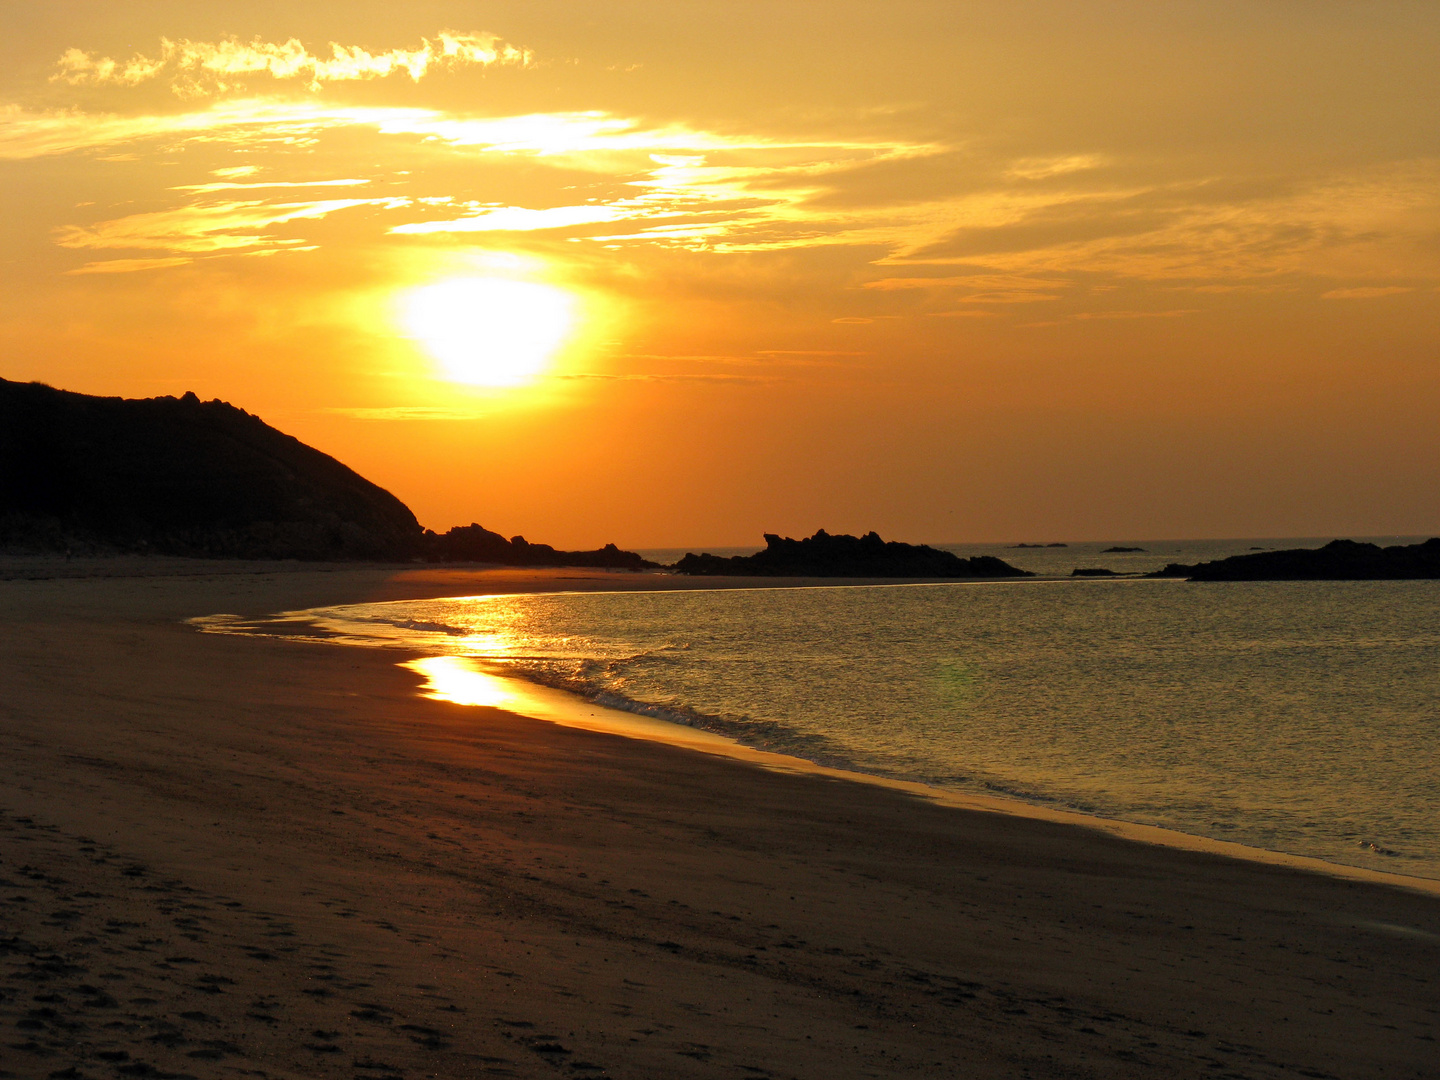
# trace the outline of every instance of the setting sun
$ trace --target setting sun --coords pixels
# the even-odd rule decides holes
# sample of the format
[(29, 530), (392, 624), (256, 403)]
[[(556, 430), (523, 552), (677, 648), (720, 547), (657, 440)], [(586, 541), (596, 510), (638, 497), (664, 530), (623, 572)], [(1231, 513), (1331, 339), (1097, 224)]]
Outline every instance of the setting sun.
[(442, 364), (448, 377), (458, 382), (499, 387), (520, 385), (537, 376), (570, 335), (575, 323), (575, 298), (568, 292), (554, 286), (502, 278), (476, 277), (453, 279), (415, 289), (403, 301), (403, 320), (409, 332)]

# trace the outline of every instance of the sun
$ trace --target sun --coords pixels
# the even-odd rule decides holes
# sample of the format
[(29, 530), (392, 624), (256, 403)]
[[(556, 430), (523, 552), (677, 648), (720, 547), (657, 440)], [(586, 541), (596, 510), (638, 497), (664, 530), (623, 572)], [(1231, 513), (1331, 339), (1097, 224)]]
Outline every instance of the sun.
[(440, 363), (453, 381), (483, 386), (503, 387), (522, 385), (536, 377), (571, 335), (576, 319), (576, 298), (566, 290), (547, 284), (494, 277), (462, 277), (412, 289), (402, 300), (404, 326)]

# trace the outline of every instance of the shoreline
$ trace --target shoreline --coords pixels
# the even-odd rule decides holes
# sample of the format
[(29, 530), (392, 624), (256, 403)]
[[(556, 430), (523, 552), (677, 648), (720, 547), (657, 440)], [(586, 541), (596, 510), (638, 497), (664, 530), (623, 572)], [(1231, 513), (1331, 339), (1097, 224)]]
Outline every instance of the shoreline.
[[(430, 654), (400, 646), (368, 646), (299, 633), (292, 638), (345, 647), (373, 647), (394, 653), (416, 652), (417, 658), (395, 662), (428, 680), (419, 693), (456, 704), (497, 706), (527, 718), (666, 744), (680, 748), (732, 758), (760, 768), (873, 784), (955, 808), (1011, 815), (1092, 829), (1131, 841), (1205, 853), (1397, 887), (1440, 897), (1440, 880), (1278, 850), (1026, 800), (1016, 796), (954, 790), (927, 783), (823, 764), (803, 757), (756, 748), (731, 736), (636, 711), (596, 704), (577, 693), (513, 675), (473, 670), (469, 679), (508, 687), (479, 695), (451, 670), (444, 686), (423, 666)], [(698, 582), (692, 589), (668, 579), (665, 585), (653, 584), (660, 574), (629, 574), (618, 589), (588, 589), (584, 592), (695, 591), (905, 587), (1024, 584), (1053, 580), (1089, 582), (1097, 579), (1054, 578), (855, 582), (826, 579), (776, 579), (781, 584), (757, 584), (754, 578), (735, 577), (732, 584), (715, 585), (710, 579), (678, 578), (682, 582)], [(502, 568), (471, 571), (440, 567), (446, 585), (474, 584), (488, 575), (512, 573)], [(486, 591), (454, 595), (453, 599), (534, 595), (538, 589), (505, 592)], [(398, 575), (396, 581), (430, 582), (431, 572), (411, 570)], [(553, 571), (537, 570), (547, 586), (564, 579)], [(306, 611), (275, 612), (275, 617), (302, 617)], [(202, 633), (247, 633), (199, 626)], [(1165, 586), (1176, 579), (1120, 579), (1097, 580), (1149, 580)], [(594, 572), (584, 568), (571, 568), (588, 577)], [(569, 590), (545, 589), (563, 595)]]
[[(0, 754), (0, 908), (9, 944), (0, 953), (0, 1069), (16, 1077), (255, 1073), (309, 1080), (433, 1076), (777, 1077), (1186, 1078), (1214, 1071), (1256, 1078), (1426, 1076), (1440, 1029), (1440, 901), (1410, 889), (1128, 840), (1091, 827), (934, 803), (907, 791), (816, 772), (761, 769), (727, 757), (420, 697), (420, 677), (379, 649), (296, 649), (292, 641), (195, 633), (181, 618), (224, 611), (245, 615), (444, 592), (454, 581), (397, 581), (392, 567), (26, 581), (0, 584)], [(512, 583), (546, 589), (608, 587), (614, 580), (597, 575)]]
[(577, 694), (513, 676), (485, 673), (480, 678), (514, 685), (504, 700), (466, 699), (467, 687), (435, 676), (423, 659), (399, 661), (397, 665), (417, 672), (428, 681), (418, 690), (423, 696), (463, 706), (492, 706), (531, 719), (669, 745), (681, 749), (729, 758), (763, 769), (873, 785), (911, 795), (944, 807), (1014, 816), (1094, 830), (1129, 841), (1320, 873), (1343, 879), (1410, 889), (1427, 895), (1440, 896), (1440, 880), (1356, 866), (1139, 823), (1025, 801), (1017, 797), (956, 791), (935, 785), (826, 765), (796, 756), (750, 746), (733, 737), (587, 701)]

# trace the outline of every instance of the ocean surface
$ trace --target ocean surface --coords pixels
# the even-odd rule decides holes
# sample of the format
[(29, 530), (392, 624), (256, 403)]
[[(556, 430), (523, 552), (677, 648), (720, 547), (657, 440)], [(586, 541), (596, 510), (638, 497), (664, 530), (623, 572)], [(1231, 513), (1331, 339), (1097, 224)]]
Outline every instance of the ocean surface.
[[(1440, 879), (1440, 581), (1197, 583), (1169, 580), (1058, 580), (770, 589), (704, 589), (694, 591), (577, 593), (413, 601), (316, 609), (258, 621), (199, 620), (208, 630), (286, 634), (306, 624), (340, 642), (467, 657), (479, 667), (573, 692), (596, 703), (716, 732), (755, 746), (861, 772), (992, 794), (1396, 873)], [(995, 554), (1042, 574), (1065, 574), (1078, 565), (1133, 571), (1269, 547), (1313, 546), (1321, 541), (1128, 542), (1017, 550), (993, 545), (951, 545), (958, 554)], [(1101, 554), (1109, 546), (1145, 547), (1145, 552)]]

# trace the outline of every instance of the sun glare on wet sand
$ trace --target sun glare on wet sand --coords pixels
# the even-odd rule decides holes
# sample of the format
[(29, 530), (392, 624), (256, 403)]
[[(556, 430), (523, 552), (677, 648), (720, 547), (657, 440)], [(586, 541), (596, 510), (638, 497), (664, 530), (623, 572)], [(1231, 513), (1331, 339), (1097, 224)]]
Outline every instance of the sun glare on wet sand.
[(403, 299), (403, 321), (408, 331), (442, 364), (450, 380), (481, 386), (507, 387), (525, 384), (539, 375), (572, 333), (576, 320), (576, 300), (568, 291), (551, 285), (494, 277), (468, 277), (451, 279), (411, 290)]
[(424, 696), (461, 705), (500, 707), (513, 707), (518, 704), (516, 693), (503, 680), (484, 673), (461, 657), (437, 656), (410, 661), (403, 665), (423, 675), (427, 680)]

